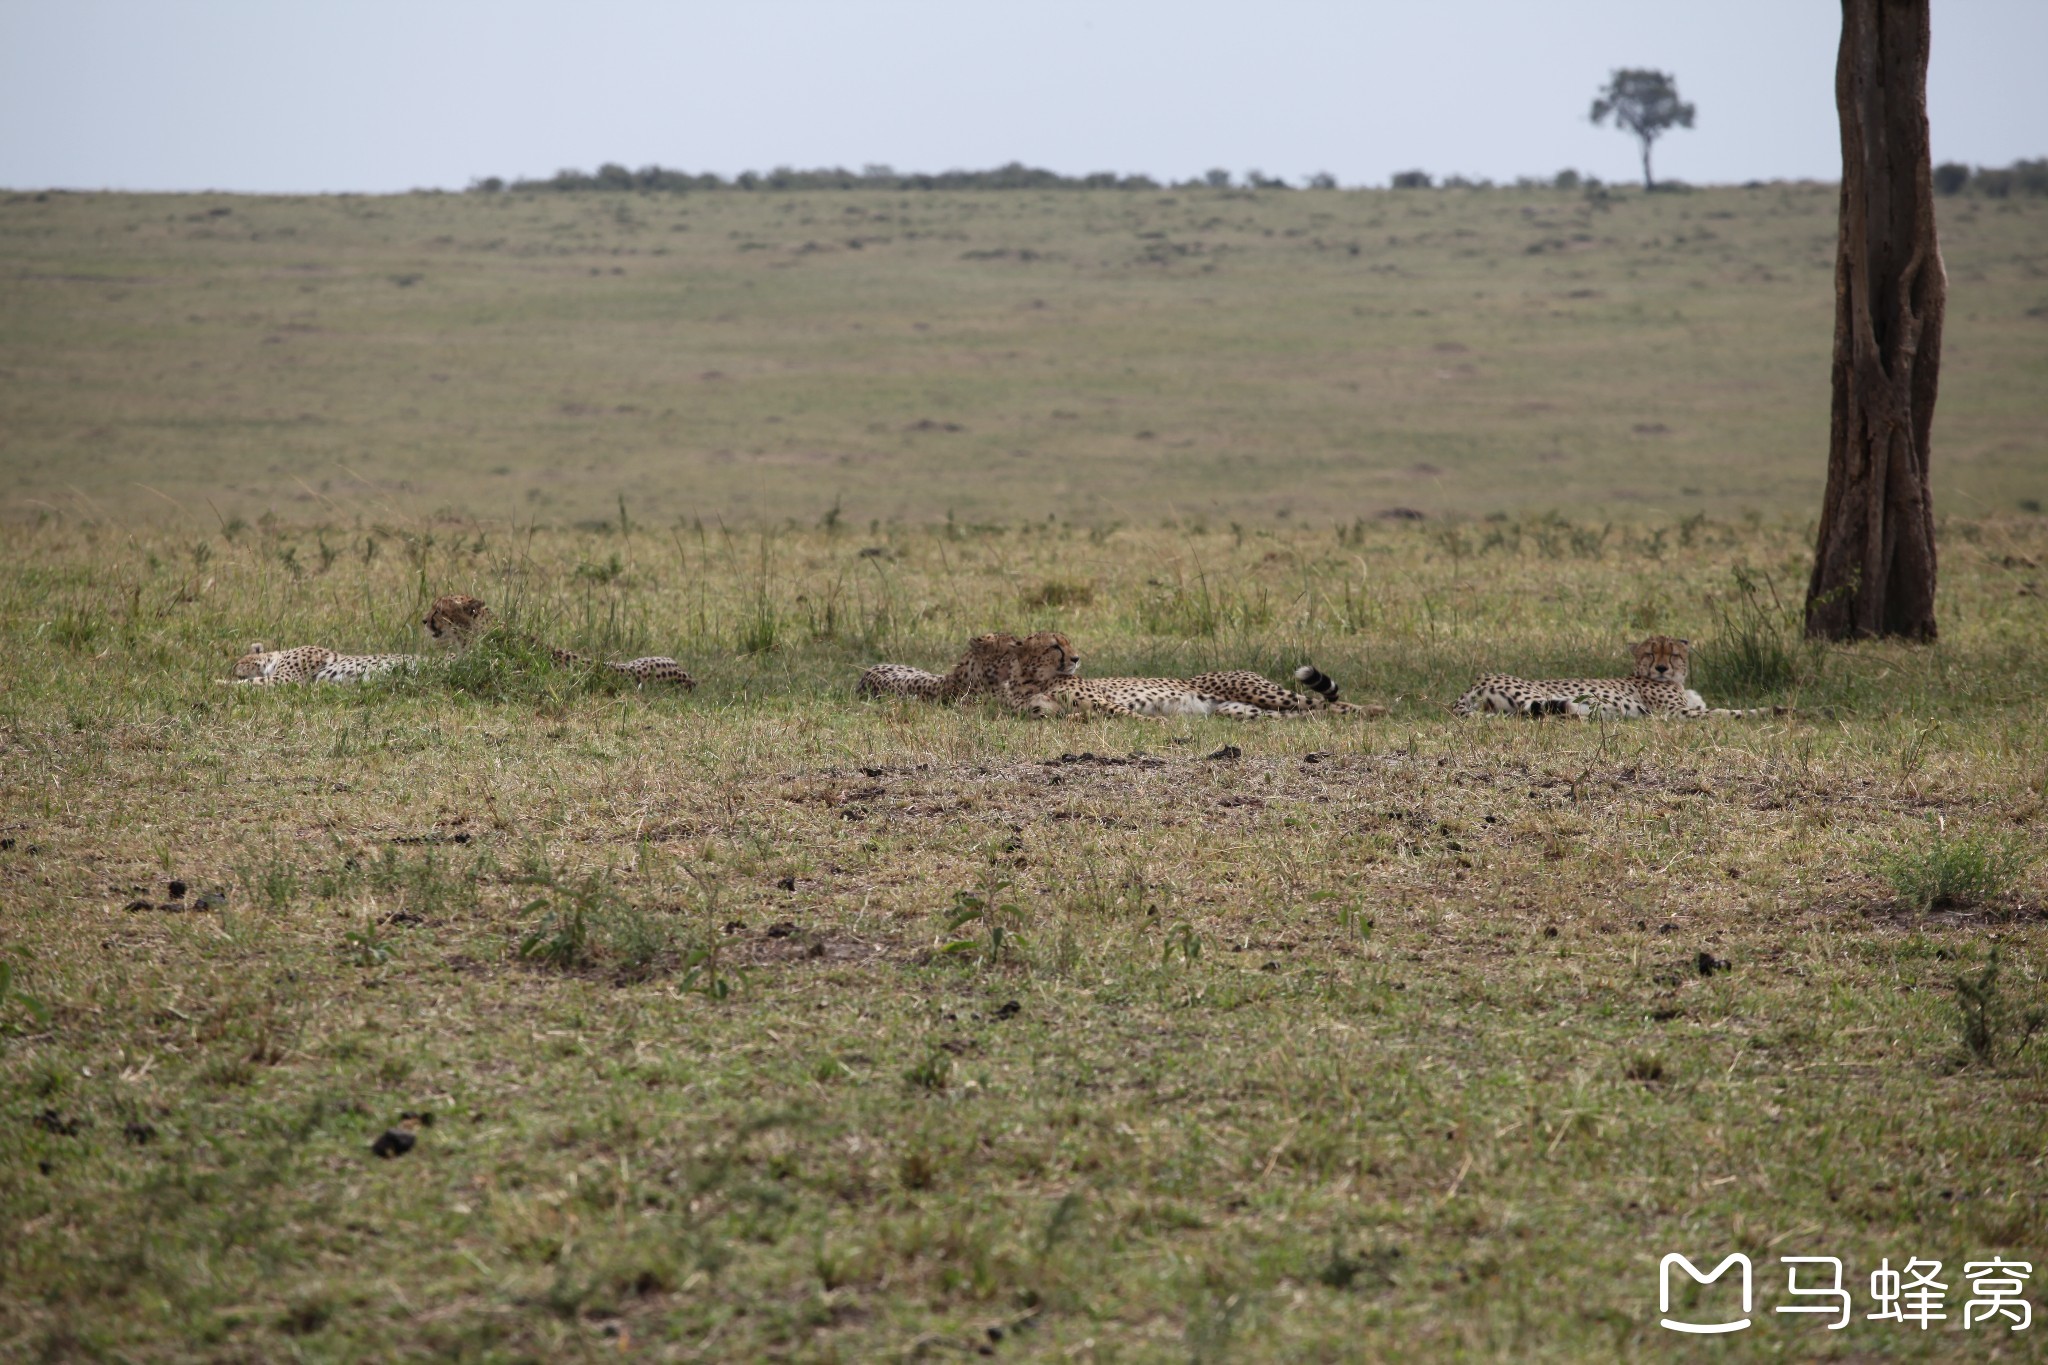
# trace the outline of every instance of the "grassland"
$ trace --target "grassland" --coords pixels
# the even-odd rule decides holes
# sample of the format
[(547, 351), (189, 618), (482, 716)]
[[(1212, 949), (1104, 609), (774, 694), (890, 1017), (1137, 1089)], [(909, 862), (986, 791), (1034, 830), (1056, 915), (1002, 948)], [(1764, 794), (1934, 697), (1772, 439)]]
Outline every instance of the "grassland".
[[(0, 508), (13, 521), (44, 507), (118, 520), (415, 517), (444, 508), (495, 521), (573, 522), (613, 516), (621, 495), (647, 519), (815, 520), (836, 504), (851, 522), (1065, 518), (1093, 525), (1164, 517), (1347, 519), (1391, 506), (1471, 513), (1559, 509), (1581, 518), (1665, 519), (1816, 508), (1824, 463), (1836, 192), (1828, 185), (1774, 185), (1647, 197), (1538, 191), (442, 196), (320, 198), (17, 195), (0, 204), (0, 451), (10, 475)], [(1978, 517), (2048, 498), (2038, 394), (2048, 387), (2048, 202), (1959, 199), (1941, 224), (1952, 287), (1937, 460), (1944, 509)]]
[[(2041, 479), (2040, 210), (1984, 206), (1950, 235), (1956, 298), (1940, 420), (1941, 642), (1814, 649), (1791, 627), (1816, 497), (1825, 271), (1780, 254), (1822, 251), (1824, 192), (1775, 186), (1582, 208), (1567, 196), (1034, 197), (647, 201), (30, 199), (4, 205), (8, 526), (0, 570), (0, 1357), (55, 1360), (662, 1359), (1666, 1359), (1688, 1346), (1656, 1325), (1658, 1258), (1757, 1258), (1757, 1326), (1713, 1348), (1743, 1358), (2031, 1359), (2033, 1335), (1961, 1326), (1965, 1260), (2048, 1260), (2043, 1150), (2048, 788), (2048, 519), (2019, 507)], [(1033, 724), (989, 708), (854, 702), (851, 681), (874, 658), (943, 665), (967, 635), (997, 626), (1068, 631), (1094, 674), (1317, 662), (1388, 716), (1266, 724)], [(246, 640), (417, 649), (424, 601), (469, 590), (563, 645), (681, 657), (702, 681), (688, 696), (454, 660), (363, 689), (230, 689), (219, 681)], [(1477, 670), (1616, 671), (1623, 641), (1657, 629), (1691, 636), (1710, 701), (1796, 704), (1796, 716), (1728, 725), (1455, 723), (1443, 709)], [(1942, 1259), (1951, 1318), (1928, 1331), (1863, 1320), (1872, 1268)], [(1788, 1315), (1781, 1255), (1842, 1256), (1859, 1317), (1842, 1333)], [(1162, 262), (1139, 259), (1168, 211), (1259, 223)], [(1528, 252), (1525, 209), (1625, 242), (1591, 283), (1600, 249)], [(855, 251), (800, 218), (928, 214)], [(1315, 248), (1314, 213), (1385, 219), (1360, 252)], [(1554, 423), (1562, 460), (1535, 461), (1531, 421)], [(630, 274), (592, 276), (601, 242)]]

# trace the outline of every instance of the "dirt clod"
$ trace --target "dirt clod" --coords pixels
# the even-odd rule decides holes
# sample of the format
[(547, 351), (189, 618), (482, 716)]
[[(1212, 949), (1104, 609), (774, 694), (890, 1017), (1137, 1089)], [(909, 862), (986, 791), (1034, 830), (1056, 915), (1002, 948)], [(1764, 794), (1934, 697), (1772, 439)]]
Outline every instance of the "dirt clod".
[(370, 1149), (373, 1155), (381, 1159), (387, 1159), (409, 1153), (417, 1143), (416, 1135), (402, 1129), (388, 1129), (372, 1142)]

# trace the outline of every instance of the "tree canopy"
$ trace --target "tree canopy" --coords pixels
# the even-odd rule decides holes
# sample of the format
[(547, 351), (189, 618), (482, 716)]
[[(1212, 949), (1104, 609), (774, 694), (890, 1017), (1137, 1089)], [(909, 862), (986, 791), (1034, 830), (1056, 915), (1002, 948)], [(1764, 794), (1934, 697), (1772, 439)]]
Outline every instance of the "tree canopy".
[(1645, 189), (1655, 189), (1651, 168), (1651, 147), (1655, 140), (1672, 127), (1693, 128), (1696, 106), (1680, 100), (1673, 75), (1650, 69), (1619, 69), (1612, 72), (1609, 84), (1597, 95), (1591, 107), (1590, 120), (1597, 125), (1611, 118), (1616, 126), (1640, 139)]

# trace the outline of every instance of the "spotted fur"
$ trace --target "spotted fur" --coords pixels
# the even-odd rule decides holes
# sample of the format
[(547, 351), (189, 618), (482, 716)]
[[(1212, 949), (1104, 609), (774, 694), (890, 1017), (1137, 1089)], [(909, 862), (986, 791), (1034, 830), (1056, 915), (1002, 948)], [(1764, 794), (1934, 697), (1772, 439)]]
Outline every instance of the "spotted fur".
[[(1206, 675), (1224, 684), (1219, 690), (1204, 687), (1200, 678), (1192, 681), (1160, 678), (1078, 678), (1079, 656), (1065, 636), (1055, 632), (1041, 632), (1016, 644), (1000, 682), (1000, 693), (1011, 706), (1039, 717), (1105, 715), (1161, 719), (1178, 716), (1213, 716), (1250, 720), (1305, 714), (1314, 707), (1304, 695), (1281, 688), (1256, 673), (1241, 672)], [(1233, 692), (1279, 703), (1270, 707), (1238, 699)], [(1318, 688), (1319, 699), (1329, 700)]]
[(1386, 708), (1377, 705), (1363, 706), (1341, 701), (1339, 684), (1311, 664), (1303, 664), (1295, 670), (1295, 679), (1304, 685), (1305, 691), (1290, 689), (1250, 670), (1231, 670), (1202, 673), (1188, 680), (1189, 684), (1200, 691), (1267, 710), (1279, 712), (1315, 711), (1372, 716), (1386, 714)]
[(855, 691), (862, 696), (898, 696), (935, 701), (952, 701), (997, 690), (1000, 675), (1009, 665), (1011, 652), (1021, 644), (1016, 636), (995, 631), (974, 638), (949, 672), (942, 676), (910, 665), (887, 663), (874, 665), (861, 676)]
[(311, 681), (320, 670), (337, 657), (336, 652), (321, 646), (301, 646), (272, 651), (260, 641), (251, 644), (247, 653), (237, 660), (232, 669), (233, 681), (246, 684), (267, 685)]
[(1501, 673), (1480, 677), (1452, 708), (1455, 715), (1466, 716), (1489, 713), (1535, 716), (1555, 715), (1575, 717), (1638, 718), (1650, 716), (1711, 717), (1753, 717), (1787, 713), (1783, 707), (1738, 709), (1708, 707), (1699, 693), (1685, 687), (1691, 642), (1666, 636), (1652, 636), (1631, 647), (1635, 667), (1632, 677), (1529, 680)]
[(272, 651), (258, 641), (236, 663), (233, 670), (235, 682), (251, 685), (277, 685), (314, 682), (354, 682), (390, 674), (417, 665), (417, 656), (388, 654), (345, 656), (323, 646), (302, 646)]

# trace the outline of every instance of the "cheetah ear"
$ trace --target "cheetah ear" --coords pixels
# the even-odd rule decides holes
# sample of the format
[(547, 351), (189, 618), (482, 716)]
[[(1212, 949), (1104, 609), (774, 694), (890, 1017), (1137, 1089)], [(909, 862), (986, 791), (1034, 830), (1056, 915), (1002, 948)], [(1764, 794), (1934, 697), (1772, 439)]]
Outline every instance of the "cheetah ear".
[(262, 641), (252, 641), (248, 647), (248, 653), (259, 654), (270, 652)]
[(1675, 643), (1678, 647), (1690, 650), (1690, 643), (1689, 639), (1677, 639)]

